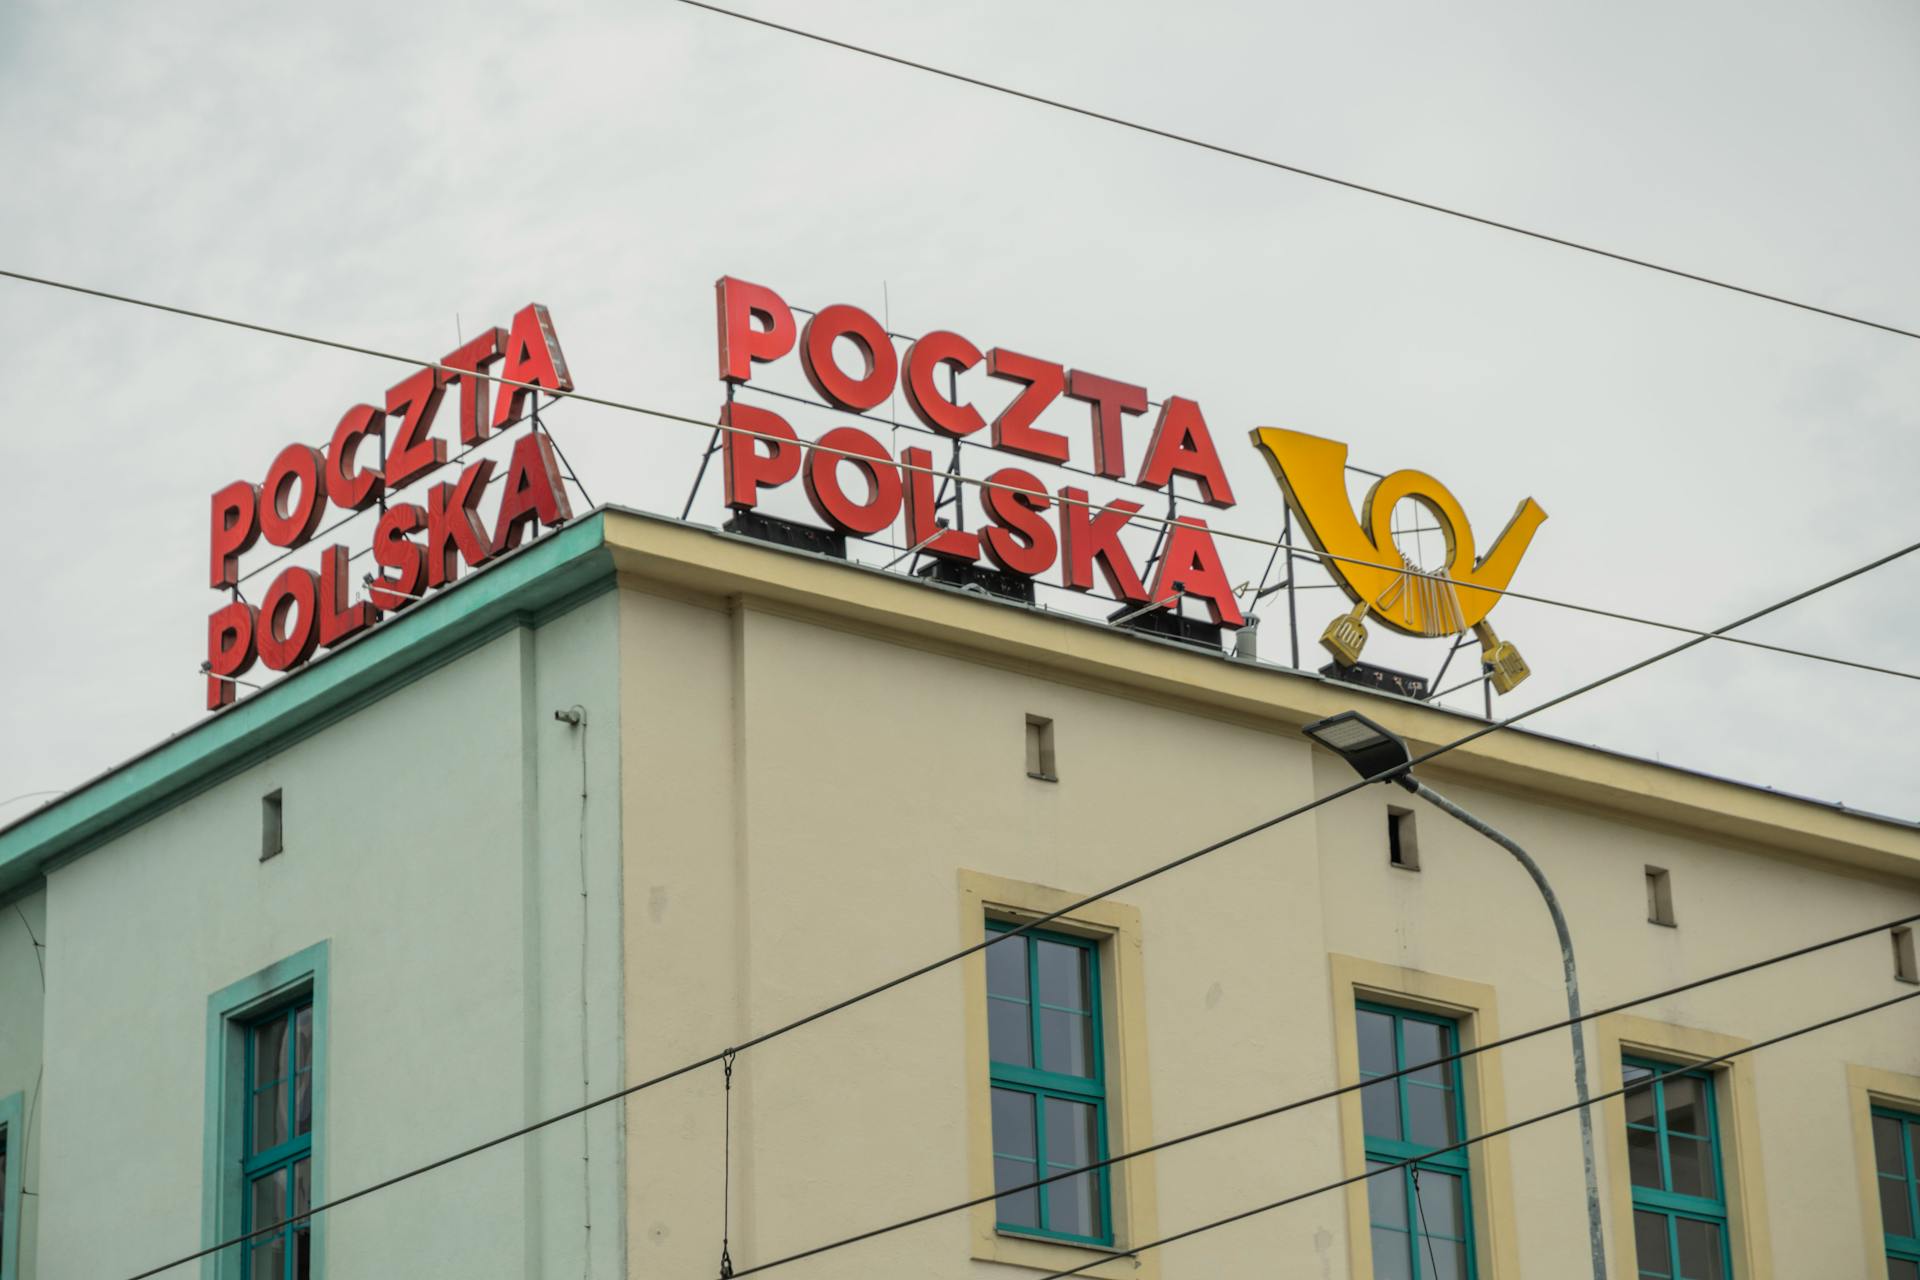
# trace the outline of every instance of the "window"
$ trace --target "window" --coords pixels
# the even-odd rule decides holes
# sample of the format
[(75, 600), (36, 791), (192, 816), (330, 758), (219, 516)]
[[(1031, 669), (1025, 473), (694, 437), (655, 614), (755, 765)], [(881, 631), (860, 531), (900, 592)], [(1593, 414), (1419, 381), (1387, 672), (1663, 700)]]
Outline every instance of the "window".
[(1920, 958), (1916, 954), (1915, 931), (1910, 927), (1900, 927), (1893, 930), (1891, 937), (1895, 962), (1895, 976), (1897, 980), (1908, 983), (1920, 984)]
[(1713, 1076), (1703, 1071), (1674, 1072), (1672, 1066), (1628, 1058), (1623, 1060), (1624, 1101), (1638, 1276), (1652, 1280), (1729, 1280), (1731, 1273), (1726, 1204), (1721, 1167)]
[(262, 797), (262, 842), (260, 859), (264, 861), (277, 855), (283, 851), (283, 806), (281, 789), (275, 789)]
[(1053, 721), (1048, 718), (1030, 714), (1026, 718), (1026, 769), (1029, 777), (1046, 781), (1057, 781), (1055, 761), (1054, 732)]
[(18, 1274), (21, 1237), (24, 1230), (24, 1206), (22, 1181), (24, 1174), (25, 1143), (21, 1139), (24, 1132), (25, 1100), (23, 1093), (17, 1092), (0, 1098), (0, 1280), (12, 1280)]
[[(1107, 1117), (1097, 944), (1077, 937), (1036, 931), (996, 941), (986, 948), (993, 1160), (995, 1189), (1023, 1184), (1107, 1157)], [(1000, 1229), (1083, 1243), (1110, 1245), (1113, 1240), (1109, 1170), (1104, 1168), (1006, 1196), (997, 1202), (996, 1224)], [(1013, 926), (989, 921), (989, 933), (1003, 933)]]
[(1645, 872), (1648, 918), (1649, 922), (1671, 927), (1676, 925), (1673, 905), (1670, 873), (1665, 869), (1647, 865)]
[[(1459, 1064), (1457, 1060), (1363, 1087), (1361, 1099), (1367, 1168), (1373, 1176), (1366, 1181), (1375, 1280), (1469, 1280), (1477, 1273), (1471, 1226), (1469, 1159), (1466, 1150), (1440, 1151), (1467, 1137)], [(1446, 1018), (1362, 1002), (1356, 1009), (1360, 1077), (1364, 1081), (1451, 1055), (1458, 1051), (1458, 1024)]]
[(1390, 865), (1412, 871), (1419, 871), (1420, 867), (1415, 816), (1411, 810), (1390, 806), (1387, 811), (1388, 825), (1388, 844)]
[(1920, 1116), (1875, 1106), (1871, 1112), (1875, 1165), (1889, 1280), (1920, 1280)]
[(329, 943), (323, 939), (211, 994), (208, 999), (201, 1233), (204, 1247), (269, 1227), (247, 1245), (220, 1249), (207, 1260), (206, 1280), (285, 1280), (325, 1274), (326, 1218), (295, 1222), (296, 1217), (325, 1199), (328, 1035)]
[[(254, 1022), (247, 1030), (243, 1233), (303, 1216), (310, 1207), (313, 1112), (313, 1006), (310, 999)], [(304, 1280), (310, 1273), (310, 1241), (307, 1223), (299, 1222), (248, 1242), (246, 1280)]]

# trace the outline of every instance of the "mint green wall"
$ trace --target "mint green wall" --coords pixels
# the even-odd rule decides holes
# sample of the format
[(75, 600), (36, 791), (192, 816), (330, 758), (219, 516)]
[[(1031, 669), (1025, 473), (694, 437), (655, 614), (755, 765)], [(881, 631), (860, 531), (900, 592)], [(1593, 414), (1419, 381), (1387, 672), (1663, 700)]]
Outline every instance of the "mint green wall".
[[(8, 1178), (28, 1190), (38, 1189), (39, 1148), (37, 1102), (41, 1083), (43, 1000), (41, 965), (44, 955), (36, 957), (35, 939), (47, 943), (45, 889), (37, 887), (0, 897), (0, 1100), (20, 1095), (20, 1115), (9, 1114)], [(0, 1243), (0, 1276), (8, 1280), (32, 1280), (38, 1273), (33, 1263), (37, 1222), (37, 1196), (23, 1196), (18, 1203), (7, 1203), (7, 1239)]]
[[(621, 1084), (616, 595), (605, 592), (537, 626), (515, 626), (48, 873), (47, 914), (59, 961), (48, 966), (39, 1249), (43, 1274), (126, 1275), (201, 1247), (201, 1154), (209, 995), (324, 938), (330, 953), (328, 1083), (315, 1144), (328, 1195), (340, 1195), (581, 1100), (582, 826), (580, 731), (554, 719), (554, 710), (582, 704), (588, 714), (585, 834), (587, 1085), (598, 1095)], [(612, 1107), (339, 1209), (326, 1232), (328, 1275), (581, 1275), (590, 1215), (595, 1277), (622, 1273), (619, 1109)], [(259, 861), (261, 796), (283, 791), (285, 853)]]

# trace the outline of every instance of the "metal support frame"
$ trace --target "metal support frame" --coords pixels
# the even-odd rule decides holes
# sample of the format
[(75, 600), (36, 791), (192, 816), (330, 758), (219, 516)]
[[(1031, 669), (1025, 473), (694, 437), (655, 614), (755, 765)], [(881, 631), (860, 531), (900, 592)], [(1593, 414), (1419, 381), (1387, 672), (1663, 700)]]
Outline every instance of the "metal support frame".
[[(712, 457), (721, 447), (722, 428), (717, 424), (711, 435), (690, 489), (680, 517), (682, 522), (687, 521)], [(734, 399), (734, 383), (728, 382), (726, 388), (726, 403), (730, 406)]]

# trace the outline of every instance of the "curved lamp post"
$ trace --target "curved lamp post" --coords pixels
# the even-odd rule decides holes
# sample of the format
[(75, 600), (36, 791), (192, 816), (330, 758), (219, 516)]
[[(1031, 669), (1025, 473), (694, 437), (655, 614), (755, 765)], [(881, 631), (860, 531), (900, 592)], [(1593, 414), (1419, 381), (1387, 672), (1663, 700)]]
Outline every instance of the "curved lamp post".
[(1412, 776), (1409, 749), (1403, 740), (1359, 713), (1348, 711), (1303, 727), (1304, 735), (1343, 758), (1363, 777), (1396, 784), (1414, 793), (1506, 850), (1523, 866), (1539, 890), (1549, 911), (1561, 950), (1572, 1046), (1572, 1057), (1582, 1145), (1590, 1249), (1594, 1280), (1607, 1280), (1605, 1256), (1578, 983), (1572, 941), (1559, 901), (1539, 865), (1518, 843)]

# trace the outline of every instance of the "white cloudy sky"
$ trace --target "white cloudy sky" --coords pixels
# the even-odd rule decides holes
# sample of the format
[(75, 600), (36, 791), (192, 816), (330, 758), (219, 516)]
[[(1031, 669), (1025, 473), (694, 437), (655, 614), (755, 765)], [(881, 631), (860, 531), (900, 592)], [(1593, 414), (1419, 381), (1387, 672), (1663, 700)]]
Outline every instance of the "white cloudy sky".
[[(1270, 535), (1280, 504), (1244, 432), (1275, 424), (1349, 441), (1361, 467), (1422, 467), (1447, 479), (1487, 538), (1528, 494), (1550, 512), (1515, 587), (1707, 628), (1920, 536), (1911, 495), (1920, 464), (1920, 343), (1670, 279), (1021, 103), (657, 0), (604, 6), (15, 4), (0, 8), (0, 265), (429, 357), (534, 298), (550, 305), (581, 390), (707, 418), (717, 407), (710, 285), (725, 272), (770, 284), (800, 305), (859, 302), (911, 333), (939, 326), (1202, 402), (1243, 500), (1217, 524)], [(1309, 166), (1902, 325), (1920, 328), (1919, 14), (1899, 3), (1574, 5), (959, 3), (758, 3), (766, 15)], [(208, 493), (263, 468), (286, 441), (323, 442), (341, 411), (399, 381), (397, 366), (0, 280), (0, 340), (9, 404), (3, 449), (0, 797), (73, 785), (200, 716)], [(1920, 684), (1714, 645), (1539, 718), (1548, 731), (1861, 807), (1920, 817), (1909, 783)], [(574, 404), (552, 422), (597, 500), (677, 512), (704, 439), (685, 428)], [(1913, 670), (1919, 555), (1755, 628), (1757, 637)], [(1514, 601), (1494, 616), (1536, 671), (1509, 710), (1665, 646), (1668, 636)], [(1378, 641), (1377, 657), (1429, 670), (1441, 655)], [(1303, 624), (1318, 632), (1335, 600), (1303, 595)], [(1234, 577), (1258, 576), (1258, 550), (1235, 549)], [(718, 516), (712, 478), (695, 518)]]

